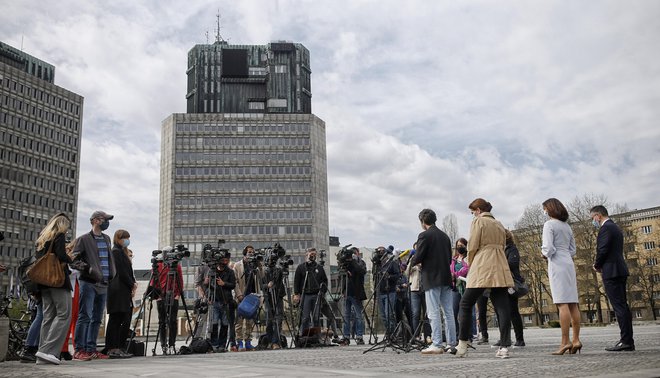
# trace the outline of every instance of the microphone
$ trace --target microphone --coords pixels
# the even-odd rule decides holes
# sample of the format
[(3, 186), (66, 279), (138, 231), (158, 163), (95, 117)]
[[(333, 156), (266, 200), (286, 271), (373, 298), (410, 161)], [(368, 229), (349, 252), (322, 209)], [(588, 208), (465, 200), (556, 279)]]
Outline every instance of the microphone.
[(411, 251), (409, 248), (408, 250), (406, 250), (400, 253), (398, 256), (399, 259), (403, 259), (412, 252)]

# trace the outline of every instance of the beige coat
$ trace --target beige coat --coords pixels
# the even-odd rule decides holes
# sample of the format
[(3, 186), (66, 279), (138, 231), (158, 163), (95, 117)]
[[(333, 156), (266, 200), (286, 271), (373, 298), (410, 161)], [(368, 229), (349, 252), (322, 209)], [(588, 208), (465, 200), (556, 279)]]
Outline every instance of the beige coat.
[(480, 216), (475, 218), (472, 223), (468, 245), (468, 262), (470, 269), (467, 278), (467, 288), (480, 288), (513, 287), (513, 281), (505, 253), (505, 230), (501, 223), (495, 219), (489, 212), (485, 212)]
[[(234, 289), (234, 293), (238, 303), (240, 302), (239, 297), (243, 297), (246, 286), (246, 282), (247, 278), (244, 273), (245, 272), (244, 261), (242, 258), (241, 260), (235, 263), (233, 269), (236, 276), (236, 285)], [(261, 282), (263, 278), (264, 274), (263, 269), (260, 268), (256, 270), (258, 271), (252, 276), (255, 281), (254, 288), (255, 286), (255, 294), (261, 294)]]

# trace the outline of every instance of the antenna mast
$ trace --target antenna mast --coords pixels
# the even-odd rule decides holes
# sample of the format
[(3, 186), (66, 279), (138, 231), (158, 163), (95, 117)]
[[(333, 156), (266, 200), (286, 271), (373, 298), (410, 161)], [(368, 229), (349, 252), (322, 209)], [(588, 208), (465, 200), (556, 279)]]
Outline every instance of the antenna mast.
[(216, 15), (217, 28), (216, 31), (216, 42), (220, 42), (224, 41), (221, 35), (220, 34), (220, 13), (218, 8), (218, 11)]

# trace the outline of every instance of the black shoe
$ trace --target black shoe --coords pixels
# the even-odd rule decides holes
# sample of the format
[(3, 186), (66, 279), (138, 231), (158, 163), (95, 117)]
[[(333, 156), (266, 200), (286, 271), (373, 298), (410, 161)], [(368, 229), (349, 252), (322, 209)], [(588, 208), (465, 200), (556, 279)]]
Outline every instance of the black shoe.
[(364, 338), (357, 338), (356, 340), (356, 344), (359, 345), (364, 345), (365, 343), (363, 339)]
[(61, 352), (60, 355), (60, 360), (71, 361), (73, 358), (69, 351), (65, 352)]
[(498, 342), (494, 343), (496, 344), (491, 345), (491, 348), (497, 348), (495, 347), (499, 348), (501, 346), (501, 342), (499, 339)]
[(477, 343), (477, 345), (485, 345), (489, 344), (488, 338), (486, 337), (482, 337)]
[(343, 346), (347, 346), (350, 345), (350, 340), (347, 338), (341, 338), (343, 339), (339, 340), (338, 344)]
[(21, 353), (20, 360), (23, 363), (34, 363), (37, 361), (37, 357), (35, 355), (36, 351), (37, 353), (37, 348), (30, 347), (26, 347)]
[(517, 340), (513, 346), (514, 348), (521, 347), (525, 347), (525, 342), (522, 340), (518, 340), (518, 342)]
[(605, 348), (606, 351), (635, 351), (635, 347), (634, 344), (626, 344), (622, 342), (620, 342), (615, 345), (614, 346)]
[(453, 355), (455, 355), (457, 353), (457, 349), (453, 346), (448, 346), (446, 347), (445, 348), (445, 353), (449, 353)]

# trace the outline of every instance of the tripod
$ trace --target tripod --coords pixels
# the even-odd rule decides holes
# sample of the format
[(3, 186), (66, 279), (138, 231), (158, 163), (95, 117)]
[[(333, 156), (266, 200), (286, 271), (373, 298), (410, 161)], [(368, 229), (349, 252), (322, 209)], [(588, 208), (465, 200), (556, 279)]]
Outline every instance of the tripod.
[[(183, 279), (178, 270), (179, 259), (175, 258), (161, 264), (166, 264), (168, 269), (165, 290), (164, 304), (162, 298), (158, 304), (159, 316), (159, 327), (152, 353), (155, 357), (158, 343), (160, 340), (162, 349), (164, 354), (169, 354), (171, 348), (172, 354), (176, 354), (176, 349), (174, 343), (176, 339), (176, 313), (178, 310), (178, 299), (175, 298), (175, 290), (183, 288)], [(187, 340), (192, 336), (190, 333), (193, 329), (192, 324), (185, 300), (185, 296), (181, 295), (181, 298), (184, 308), (188, 325), (189, 334)], [(166, 334), (169, 339), (169, 349), (163, 342)], [(164, 321), (161, 317), (165, 317)]]
[(148, 318), (146, 331), (145, 350), (146, 352), (149, 340), (150, 322), (153, 305), (153, 299), (160, 295), (160, 282), (159, 277), (158, 262), (154, 256), (152, 259), (152, 269), (150, 274), (149, 285), (143, 294), (141, 303), (133, 327), (133, 331), (129, 333), (131, 335), (125, 351), (127, 354), (129, 351), (129, 347), (134, 341), (136, 334), (137, 324), (140, 318), (144, 316), (145, 306), (148, 298), (149, 303), (148, 314)]
[[(386, 300), (385, 309), (388, 313), (384, 314), (385, 317), (385, 323), (386, 330), (384, 339), (379, 342), (377, 342), (370, 348), (364, 351), (363, 354), (378, 349), (383, 350), (389, 347), (400, 354), (399, 350), (406, 350), (403, 346), (396, 344), (395, 340), (395, 336), (402, 326), (401, 323), (397, 324), (391, 332), (388, 328), (388, 323), (395, 312), (391, 298), (391, 294), (388, 290)], [(380, 277), (377, 284), (374, 288), (374, 297), (376, 296), (380, 287), (382, 281), (386, 280), (387, 283), (390, 278), (390, 274), (391, 264), (395, 263), (393, 255), (388, 258), (388, 260), (381, 265), (383, 267), (378, 270)], [(384, 255), (381, 259), (385, 258)]]

